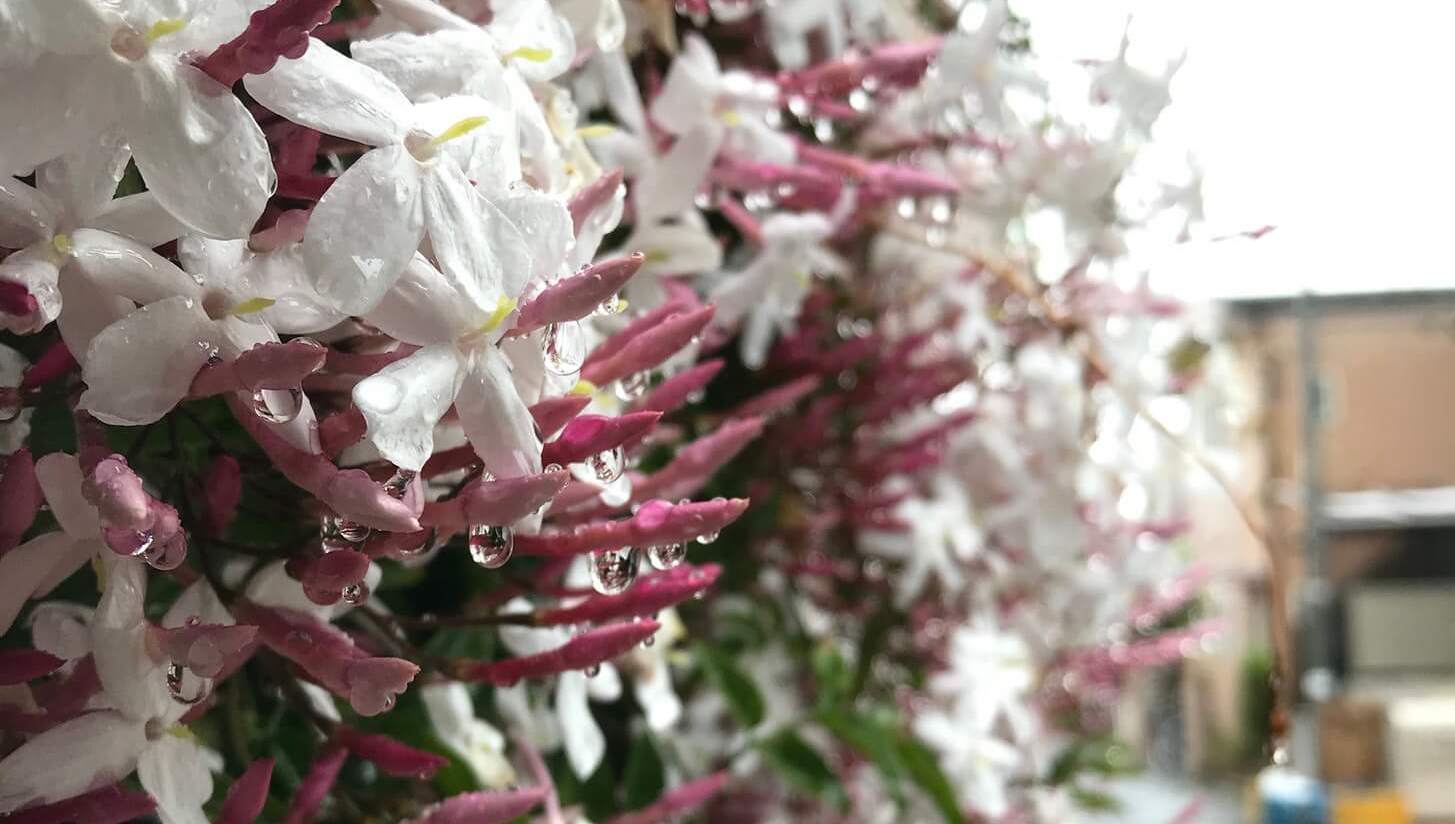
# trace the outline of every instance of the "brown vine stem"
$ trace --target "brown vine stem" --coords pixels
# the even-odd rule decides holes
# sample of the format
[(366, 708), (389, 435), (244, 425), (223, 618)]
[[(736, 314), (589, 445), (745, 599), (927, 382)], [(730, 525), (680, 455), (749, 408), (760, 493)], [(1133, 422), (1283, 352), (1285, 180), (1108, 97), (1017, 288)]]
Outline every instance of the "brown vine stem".
[(1269, 572), (1270, 631), (1273, 650), (1275, 703), (1272, 724), (1275, 738), (1281, 738), (1292, 708), (1294, 682), (1292, 632), (1288, 617), (1288, 569), (1282, 557), (1273, 547), (1252, 505), (1239, 494), (1226, 474), (1203, 452), (1172, 431), (1149, 411), (1143, 402), (1128, 391), (1116, 380), (1110, 364), (1097, 347), (1095, 338), (1080, 319), (1053, 304), (1031, 276), (1009, 261), (989, 258), (974, 249), (946, 240), (942, 243), (932, 243), (914, 226), (882, 217), (875, 222), (878, 228), (893, 236), (939, 252), (957, 256), (987, 272), (1039, 310), (1039, 319), (1049, 327), (1064, 334), (1077, 345), (1089, 366), (1099, 372), (1135, 413), (1211, 478), (1233, 506), (1239, 518), (1266, 556)]

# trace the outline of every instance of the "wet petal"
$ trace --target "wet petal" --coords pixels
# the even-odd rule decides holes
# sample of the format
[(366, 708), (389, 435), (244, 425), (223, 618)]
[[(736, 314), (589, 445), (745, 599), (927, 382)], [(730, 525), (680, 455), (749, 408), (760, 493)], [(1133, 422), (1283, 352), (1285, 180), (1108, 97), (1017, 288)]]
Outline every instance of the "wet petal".
[(83, 378), (87, 386), (79, 404), (102, 421), (117, 425), (136, 425), (155, 422), (186, 396), (196, 372), (206, 363), (212, 349), (221, 343), (218, 327), (203, 312), (199, 303), (186, 297), (175, 297), (147, 305), (107, 327), (91, 341), (83, 361)]
[(461, 358), (452, 345), (438, 345), (424, 348), (404, 359), (393, 363), (356, 385), (352, 394), (354, 403), (368, 421), (368, 436), (383, 458), (403, 469), (418, 471), (433, 451), (433, 431), (439, 420), (453, 403), (463, 378)]
[(157, 803), (157, 813), (163, 824), (209, 824), (202, 805), (212, 795), (213, 781), (200, 748), (191, 739), (171, 734), (165, 734), (150, 744), (141, 756), (137, 768), (138, 776), (143, 787)]
[(366, 313), (378, 304), (418, 249), (423, 230), (420, 202), (420, 180), (415, 161), (402, 146), (392, 146), (367, 152), (327, 191), (312, 214), (303, 242), (304, 258), (319, 294), (337, 310), (354, 315)]
[(276, 183), (269, 152), (261, 129), (239, 99), (197, 69), (179, 62), (171, 71), (138, 72), (141, 104), (126, 113), (124, 125), (136, 163), (152, 193), (173, 216), (200, 234), (225, 238), (245, 237), (251, 231)]
[(375, 146), (382, 146), (401, 141), (407, 128), (411, 105), (395, 84), (373, 68), (344, 56), (317, 39), (312, 39), (306, 52), (300, 58), (279, 60), (266, 74), (246, 76), (244, 84), (251, 95), (267, 108), (294, 122), (325, 133)]
[(130, 721), (116, 711), (87, 713), (65, 722), (31, 739), (0, 761), (0, 813), (7, 813), (29, 803), (58, 801), (78, 795), (94, 787), (121, 779), (133, 770), (146, 742), (141, 724)]
[(464, 381), (456, 400), (462, 428), (488, 471), (498, 479), (541, 473), (540, 442), (535, 433), (533, 419), (514, 387), (505, 359), (494, 347), (487, 347), (477, 355), (477, 360)]

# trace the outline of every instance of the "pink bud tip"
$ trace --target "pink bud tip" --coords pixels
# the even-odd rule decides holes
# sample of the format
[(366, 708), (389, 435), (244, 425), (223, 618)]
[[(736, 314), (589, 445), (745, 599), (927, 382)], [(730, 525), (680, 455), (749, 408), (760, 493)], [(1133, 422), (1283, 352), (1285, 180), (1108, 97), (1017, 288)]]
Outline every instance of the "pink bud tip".
[(319, 435), (321, 447), (326, 455), (336, 456), (346, 448), (362, 440), (367, 432), (367, 422), (362, 413), (356, 408), (351, 406), (344, 410), (328, 416), (319, 423)]
[(62, 801), (31, 807), (24, 810), (8, 813), (4, 819), (7, 824), (110, 824), (148, 817), (157, 806), (150, 796), (143, 792), (132, 792), (119, 785), (110, 785)]
[(310, 33), (318, 26), (328, 21), (339, 0), (279, 0), (253, 13), (246, 28), (231, 40), (218, 46), (213, 52), (197, 62), (197, 67), (224, 86), (231, 86), (247, 74), (265, 73), (281, 58), (299, 58), (308, 49)]
[(697, 364), (668, 378), (653, 388), (637, 405), (638, 409), (670, 412), (684, 404), (692, 394), (701, 390), (719, 373), (725, 363), (722, 359), (712, 359)]
[(426, 525), (454, 530), (458, 530), (474, 524), (509, 524), (529, 515), (551, 500), (564, 487), (570, 476), (565, 470), (553, 469), (540, 474), (472, 483), (453, 499), (426, 504), (420, 520)]
[(321, 605), (329, 605), (338, 601), (344, 589), (363, 580), (369, 569), (370, 561), (368, 556), (356, 550), (343, 548), (315, 556), (295, 557), (288, 560), (285, 567), (289, 575), (299, 581), (309, 599)]
[(26, 317), (37, 311), (39, 307), (38, 301), (30, 293), (25, 285), (7, 280), (0, 280), (0, 312), (10, 315), (21, 317)]
[(561, 647), (533, 655), (507, 659), (490, 663), (478, 662), (465, 662), (458, 674), (461, 680), (484, 681), (497, 686), (510, 686), (525, 678), (538, 678), (573, 670), (585, 670), (623, 654), (656, 632), (660, 625), (656, 620), (645, 619), (640, 621), (625, 622), (594, 628), (574, 637)]
[(0, 556), (18, 545), (21, 538), (30, 527), (42, 503), (43, 497), (35, 472), (35, 465), (30, 448), (22, 447), (5, 459), (3, 472), (0, 476)]
[(372, 763), (385, 773), (394, 777), (424, 780), (430, 778), (442, 767), (449, 763), (448, 759), (437, 754), (413, 748), (387, 735), (364, 733), (348, 727), (339, 727), (335, 737), (354, 755)]
[(656, 801), (643, 809), (619, 815), (607, 820), (606, 824), (657, 824), (683, 815), (700, 806), (718, 793), (731, 776), (726, 772), (719, 772), (681, 785), (667, 792)]
[(0, 686), (10, 686), (24, 683), (48, 674), (59, 668), (64, 662), (60, 659), (43, 651), (26, 648), (0, 650)]
[(704, 329), (713, 316), (714, 308), (709, 305), (668, 317), (653, 327), (642, 332), (623, 345), (619, 352), (605, 359), (586, 363), (581, 373), (584, 379), (598, 385), (603, 385), (624, 377), (648, 370), (658, 365), (687, 345)]
[(543, 437), (551, 437), (590, 404), (592, 397), (588, 394), (571, 394), (563, 397), (544, 399), (532, 405), (529, 409), (536, 424), (540, 429)]
[(572, 218), (574, 233), (579, 234), (586, 220), (591, 214), (611, 201), (615, 196), (623, 180), (623, 173), (619, 168), (604, 174), (580, 189), (572, 198), (567, 205)]
[(662, 415), (658, 411), (640, 411), (616, 417), (597, 415), (579, 416), (567, 424), (559, 436), (544, 446), (542, 453), (542, 463), (547, 464), (567, 465), (583, 461), (593, 455), (612, 449), (630, 440), (640, 437), (653, 428)]
[(144, 491), (141, 480), (128, 466), (123, 456), (114, 454), (98, 462), (83, 485), (84, 496), (96, 507), (102, 519), (107, 525), (135, 530), (142, 530), (148, 528), (150, 496)]
[(299, 785), (289, 809), (284, 819), (284, 824), (306, 824), (314, 819), (323, 800), (333, 786), (348, 754), (347, 748), (334, 743), (317, 756)]
[(53, 344), (26, 370), (21, 383), (21, 389), (30, 389), (47, 384), (78, 367), (77, 362), (63, 341), (58, 340)]
[(602, 622), (651, 615), (690, 598), (712, 586), (721, 573), (721, 567), (714, 563), (698, 566), (684, 565), (642, 578), (626, 591), (617, 595), (592, 595), (572, 606), (536, 613), (534, 623), (539, 626), (555, 626)]
[(242, 494), (241, 465), (232, 455), (223, 454), (216, 457), (207, 468), (203, 480), (204, 523), (209, 534), (217, 538), (224, 534), (235, 516)]
[(640, 253), (627, 257), (598, 262), (573, 275), (566, 277), (547, 287), (521, 307), (512, 334), (524, 334), (552, 323), (558, 323), (580, 319), (592, 313), (605, 301), (622, 289), (630, 279), (640, 268), (644, 259)]
[(219, 625), (198, 623), (173, 628), (149, 627), (148, 638), (166, 659), (184, 665), (202, 678), (215, 678), (221, 673), (226, 663), (252, 644), (257, 634), (257, 627), (245, 625)]
[(217, 819), (217, 824), (250, 824), (260, 815), (266, 803), (275, 761), (270, 757), (256, 759), (229, 788)]
[(522, 555), (567, 555), (630, 546), (651, 546), (682, 543), (700, 536), (716, 533), (741, 516), (748, 506), (747, 499), (724, 499), (676, 504), (663, 500), (649, 501), (641, 506), (631, 518), (611, 521), (597, 521), (579, 525), (572, 529), (544, 531), (539, 534), (516, 536), (515, 552)]
[(458, 794), (428, 808), (419, 816), (411, 820), (406, 824), (503, 824), (517, 819), (542, 802), (546, 794), (545, 788), (536, 787), (528, 789), (494, 792), (475, 792)]

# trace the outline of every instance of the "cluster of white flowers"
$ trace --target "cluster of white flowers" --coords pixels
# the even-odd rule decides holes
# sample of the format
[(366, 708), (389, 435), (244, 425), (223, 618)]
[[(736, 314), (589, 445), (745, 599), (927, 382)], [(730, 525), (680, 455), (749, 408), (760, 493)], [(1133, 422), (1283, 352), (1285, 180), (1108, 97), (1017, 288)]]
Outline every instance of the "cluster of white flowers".
[[(1059, 115), (1032, 62), (1004, 47), (1005, 2), (971, 3), (944, 39), (918, 37), (910, 10), (866, 0), (388, 0), (208, 0), (7, 0), (0, 16), (0, 280), (0, 430), (6, 465), (0, 500), (0, 633), (29, 633), (30, 651), (0, 663), (0, 755), (0, 814), (100, 793), (134, 773), (164, 822), (205, 822), (223, 760), (187, 728), (260, 647), (304, 675), (279, 687), (325, 739), (290, 808), (289, 821), (313, 819), (346, 753), (416, 777), (439, 768), (426, 753), (381, 745), (348, 725), (390, 709), (422, 666), (434, 671), (417, 689), (437, 739), (488, 793), (403, 812), (423, 821), (508, 821), (541, 801), (550, 824), (568, 820), (535, 750), (557, 751), (582, 783), (613, 758), (591, 705), (624, 701), (623, 676), (652, 736), (682, 731), (669, 783), (724, 764), (746, 774), (762, 767), (750, 744), (801, 717), (791, 655), (771, 644), (748, 663), (765, 695), (755, 736), (722, 736), (723, 696), (702, 691), (684, 707), (672, 671), (695, 663), (673, 644), (686, 633), (672, 606), (708, 588), (719, 568), (682, 565), (689, 542), (709, 543), (748, 506), (742, 499), (689, 500), (776, 415), (819, 387), (803, 378), (648, 434), (661, 416), (695, 404), (723, 362), (701, 360), (736, 338), (736, 360), (752, 372), (822, 358), (804, 320), (833, 287), (874, 295), (868, 331), (849, 321), (845, 346), (875, 344), (932, 387), (917, 406), (867, 420), (855, 439), (867, 450), (943, 426), (947, 447), (930, 469), (875, 474), (883, 518), (859, 531), (852, 549), (888, 566), (892, 606), (915, 619), (936, 663), (906, 725), (937, 753), (964, 806), (992, 819), (1054, 802), (1035, 781), (1051, 752), (1043, 678), (1070, 651), (1114, 646), (1149, 583), (1176, 572), (1161, 533), (1180, 516), (1173, 451), (1144, 456), (1123, 449), (1145, 402), (1179, 377), (1153, 368), (1172, 342), (1158, 302), (1121, 284), (1128, 211), (1116, 193), (1163, 105), (1170, 77), (1114, 60), (1089, 68), (1088, 93), (1110, 120), (1078, 123)], [(542, 556), (488, 604), (506, 659), (448, 661), (412, 645), (439, 617), (397, 615), (374, 592), (389, 565), (415, 569), (436, 560), (454, 534), (487, 571), (518, 554)], [(301, 550), (225, 540), (243, 492), (279, 476), (307, 494), (302, 512), (323, 530)], [(205, 478), (184, 467), (175, 418), (208, 397), (223, 397), (249, 441), (245, 451), (215, 437)], [(170, 426), (175, 476), (148, 475), (140, 462), (149, 429), (125, 442), (120, 427)], [(250, 821), (269, 793), (247, 773), (235, 782), (218, 821)], [(74, 448), (29, 451), (39, 409), (74, 422)], [(101, 590), (96, 607), (45, 599), (90, 562)], [(722, 783), (686, 783), (657, 802), (655, 821), (704, 802)], [(830, 639), (845, 629), (803, 598), (804, 623)], [(148, 580), (166, 574), (182, 587), (169, 604), (147, 599)], [(925, 366), (939, 359), (970, 366), (943, 387)], [(676, 452), (667, 466), (640, 470), (645, 444)], [(470, 683), (494, 684), (490, 713), (477, 713)], [(628, 595), (642, 557), (657, 568)], [(733, 43), (732, 27), (752, 27), (754, 43)], [(511, 791), (522, 771), (539, 792)], [(792, 579), (767, 568), (770, 590)]]

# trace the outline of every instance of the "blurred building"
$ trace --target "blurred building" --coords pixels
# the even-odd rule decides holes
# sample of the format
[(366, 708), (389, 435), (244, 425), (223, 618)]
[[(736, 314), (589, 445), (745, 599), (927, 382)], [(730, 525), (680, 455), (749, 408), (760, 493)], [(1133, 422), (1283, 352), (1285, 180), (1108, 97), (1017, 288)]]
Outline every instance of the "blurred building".
[(1272, 547), (1293, 571), (1304, 724), (1302, 764), (1343, 785), (1388, 783), (1397, 787), (1420, 820), (1455, 820), (1455, 673), (1455, 375), (1455, 292), (1398, 293), (1297, 297), (1231, 303), (1226, 331), (1235, 352), (1257, 380), (1260, 413), (1254, 428), (1264, 475), (1257, 494)]

